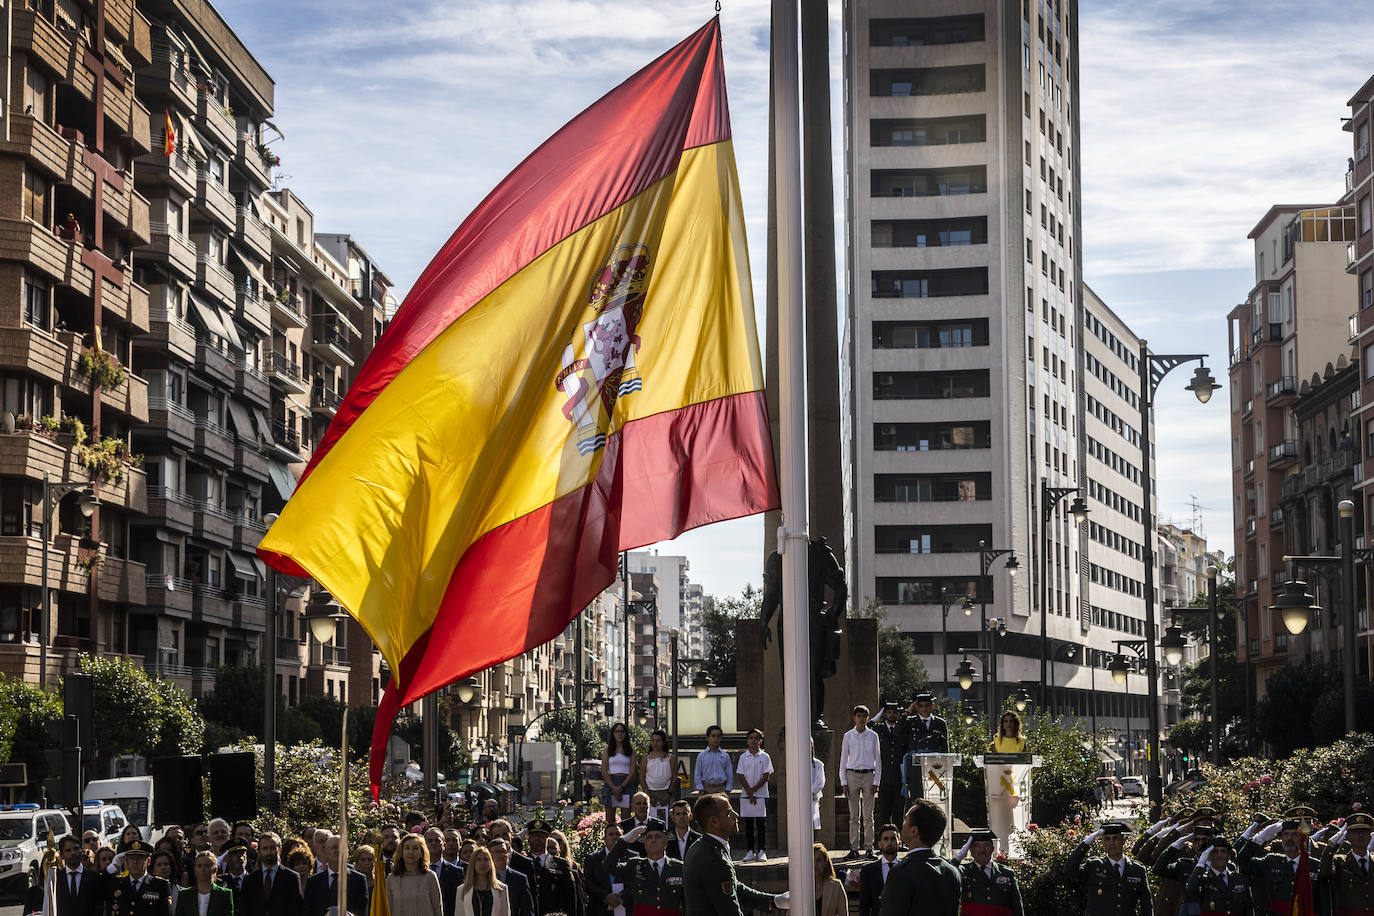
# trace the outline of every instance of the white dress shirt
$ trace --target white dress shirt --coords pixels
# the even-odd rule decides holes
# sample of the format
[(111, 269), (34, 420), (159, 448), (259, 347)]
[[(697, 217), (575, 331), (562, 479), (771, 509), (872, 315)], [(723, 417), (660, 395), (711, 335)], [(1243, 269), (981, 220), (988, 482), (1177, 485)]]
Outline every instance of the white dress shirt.
[(843, 735), (841, 754), (838, 766), (841, 787), (847, 786), (847, 771), (852, 770), (871, 770), (873, 774), (873, 786), (878, 787), (881, 781), (881, 760), (879, 738), (872, 729), (865, 728), (862, 732), (853, 727)]

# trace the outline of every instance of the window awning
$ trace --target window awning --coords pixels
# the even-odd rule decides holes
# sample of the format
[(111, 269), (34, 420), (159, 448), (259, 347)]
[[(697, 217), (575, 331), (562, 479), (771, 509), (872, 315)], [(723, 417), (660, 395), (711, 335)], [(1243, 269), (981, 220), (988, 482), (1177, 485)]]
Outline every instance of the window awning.
[(244, 351), (246, 350), (235, 325), (231, 314), (226, 310), (222, 308), (216, 308), (221, 324), (225, 330), (225, 338), (229, 346), (235, 350)]
[(189, 121), (183, 121), (184, 136), (187, 140), (190, 147), (199, 157), (202, 161), (210, 159), (209, 153), (215, 146), (204, 138)]
[(238, 438), (249, 443), (254, 443), (257, 439), (257, 434), (250, 419), (248, 408), (230, 398), (227, 403), (230, 421)]
[(285, 255), (277, 254), (273, 258), (294, 275), (299, 275), (301, 271), (299, 266), (291, 259)]
[(276, 461), (269, 461), (269, 475), (280, 496), (285, 500), (290, 500), (296, 486), (296, 480), (286, 465)]
[(257, 579), (265, 579), (265, 564), (257, 557), (231, 551), (226, 551), (227, 559), (235, 574), (241, 578), (252, 580)]
[(229, 248), (231, 255), (237, 259), (247, 272), (257, 283), (260, 287), (265, 286), (264, 274), (256, 259), (248, 253), (236, 242), (230, 239)]
[(217, 309), (202, 300), (193, 293), (188, 295), (190, 306), (190, 312), (209, 333), (220, 338), (228, 339), (228, 333), (225, 329)]
[(273, 443), (275, 440), (271, 426), (265, 414), (261, 408), (253, 408), (252, 412), (254, 420), (257, 426), (259, 438), (268, 443)]
[(361, 336), (357, 327), (353, 325), (340, 307), (326, 297), (320, 297), (334, 314), (338, 321), (348, 328), (355, 336)]

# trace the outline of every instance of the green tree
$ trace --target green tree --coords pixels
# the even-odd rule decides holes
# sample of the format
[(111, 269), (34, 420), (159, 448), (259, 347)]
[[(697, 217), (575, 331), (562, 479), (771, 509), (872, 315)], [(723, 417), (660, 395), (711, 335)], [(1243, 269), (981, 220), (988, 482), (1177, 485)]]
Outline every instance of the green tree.
[[(1221, 577), (1217, 582), (1218, 608), (1222, 615), (1217, 625), (1219, 647), (1215, 650), (1218, 669), (1218, 706), (1224, 750), (1233, 756), (1240, 754), (1247, 736), (1241, 734), (1245, 705), (1246, 667), (1237, 661), (1237, 613), (1230, 600), (1234, 598), (1234, 579)], [(1212, 658), (1208, 657), (1186, 667), (1182, 673), (1181, 692), (1185, 714), (1203, 717), (1209, 712), (1211, 701)], [(1207, 613), (1179, 614), (1177, 621), (1185, 634), (1196, 639), (1206, 638), (1208, 633)], [(1209, 603), (1204, 591), (1194, 597), (1188, 607), (1206, 609)], [(1203, 746), (1195, 749), (1203, 752), (1210, 744), (1210, 737)], [(1233, 736), (1228, 748), (1227, 735)]]
[(1210, 725), (1202, 719), (1185, 719), (1172, 726), (1168, 733), (1168, 743), (1173, 747), (1185, 753), (1205, 753), (1210, 746)]
[(1316, 746), (1318, 739), (1314, 726), (1317, 706), (1329, 682), (1341, 683), (1339, 671), (1332, 666), (1310, 664), (1286, 665), (1275, 669), (1266, 680), (1266, 695), (1255, 705), (1255, 733), (1269, 745), (1276, 756), (1286, 757), (1296, 749)]
[(147, 674), (142, 668), (126, 657), (100, 657), (82, 654), (78, 662), (79, 670), (93, 677), (95, 733), (98, 761), (104, 764), (115, 756), (133, 754), (151, 757), (198, 753), (202, 748), (205, 726), (192, 697), (168, 680)]
[(62, 718), (62, 705), (60, 694), (54, 691), (44, 691), (36, 685), (0, 675), (0, 763), (17, 762), (25, 763), (30, 784), (37, 784), (50, 775), (43, 752), (50, 747), (47, 729), (48, 724)]
[(743, 619), (759, 619), (761, 611), (762, 591), (747, 583), (739, 595), (719, 599), (713, 598), (706, 602), (702, 615), (702, 623), (708, 647), (705, 669), (717, 686), (736, 686), (736, 650), (735, 627), (737, 621)]

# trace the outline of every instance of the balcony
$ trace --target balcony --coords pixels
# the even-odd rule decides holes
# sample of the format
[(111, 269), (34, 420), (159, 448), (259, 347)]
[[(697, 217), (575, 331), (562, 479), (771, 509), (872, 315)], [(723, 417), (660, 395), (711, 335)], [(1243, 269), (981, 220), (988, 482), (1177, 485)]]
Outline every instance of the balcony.
[(150, 607), (174, 610), (189, 614), (192, 583), (190, 579), (162, 573), (145, 574), (145, 587)]
[(1268, 402), (1290, 399), (1296, 395), (1296, 379), (1291, 376), (1284, 376), (1268, 384), (1266, 392), (1266, 398)]
[(159, 88), (173, 96), (186, 109), (195, 108), (197, 100), (196, 88), (185, 67), (186, 53), (175, 47), (163, 36), (157, 35), (151, 43), (151, 65), (139, 71), (137, 76), (141, 89), (145, 86), (152, 89)]
[(270, 389), (267, 379), (261, 372), (241, 359), (234, 365), (234, 390), (237, 395), (254, 404), (263, 407), (270, 406)]
[(193, 525), (193, 515), (195, 502), (188, 494), (165, 487), (148, 487), (148, 513), (150, 517), (160, 520), (164, 526), (178, 530), (186, 534), (191, 533)]
[(226, 230), (234, 227), (236, 222), (235, 215), (236, 207), (234, 199), (219, 178), (211, 174), (206, 166), (201, 166), (196, 173), (196, 195), (194, 199), (195, 207)]
[(313, 412), (332, 418), (336, 413), (343, 400), (333, 389), (316, 387), (312, 393), (311, 406)]
[(149, 397), (149, 433), (156, 433), (183, 447), (191, 447), (195, 438), (196, 415), (183, 405), (162, 397)]
[[(165, 126), (158, 131), (153, 143), (159, 154), (141, 157), (135, 162), (135, 174), (141, 187), (145, 181), (174, 189), (187, 198), (194, 198), (196, 191), (196, 173), (190, 160), (185, 156), (181, 138), (174, 138), (175, 152), (169, 157), (161, 154), (166, 140)], [(163, 195), (154, 194), (149, 196), (158, 197)]]
[(269, 481), (268, 460), (263, 450), (254, 445), (245, 443), (242, 439), (235, 443), (233, 467), (235, 471), (247, 478), (263, 483)]
[(1358, 249), (1357, 242), (1352, 240), (1346, 245), (1346, 266), (1347, 270), (1353, 267), (1358, 259)]
[(164, 260), (187, 279), (196, 277), (197, 263), (197, 251), (195, 245), (183, 233), (161, 220), (150, 220), (151, 241), (149, 246), (140, 253), (155, 256), (160, 260)]
[(264, 356), (264, 373), (270, 381), (290, 391), (300, 394), (305, 394), (308, 390), (307, 384), (302, 375), (299, 364), (291, 361), (283, 354), (274, 351)]
[(337, 323), (317, 317), (313, 322), (312, 337), (312, 354), (330, 364), (351, 367), (355, 364), (352, 358), (348, 336)]
[(274, 447), (277, 456), (282, 458), (289, 463), (297, 463), (304, 460), (301, 438), (295, 429), (288, 427), (282, 420), (272, 420)]
[(297, 664), (301, 664), (303, 645), (294, 638), (277, 636), (276, 641), (276, 654), (277, 659)]
[(118, 412), (138, 424), (148, 423), (148, 382), (126, 370), (124, 383), (115, 388), (101, 388), (101, 406)]
[(0, 219), (0, 259), (27, 263), (53, 278), (56, 285), (73, 290), (88, 299), (93, 293), (93, 272), (83, 261), (84, 248), (80, 241), (75, 242), (58, 238), (50, 229), (22, 219)]
[[(266, 525), (257, 518), (246, 515), (240, 512), (233, 515), (233, 536), (236, 547), (250, 551), (254, 550), (266, 531)], [(265, 483), (267, 478), (266, 461), (265, 455), (262, 459), (262, 479)]]
[(198, 87), (197, 94), (197, 126), (206, 131), (209, 139), (217, 141), (227, 149), (233, 146), (236, 138), (237, 130), (232, 118), (220, 101)]
[(238, 131), (236, 139), (234, 164), (244, 175), (256, 183), (260, 188), (265, 189), (270, 185), (270, 166), (259, 150), (256, 139), (246, 132)]
[(207, 253), (198, 252), (196, 264), (196, 284), (220, 301), (235, 301), (235, 281), (231, 272)]
[(235, 364), (231, 357), (227, 354), (206, 343), (198, 343), (195, 352), (195, 366), (197, 370), (219, 386), (226, 387), (233, 384), (235, 376)]
[(199, 457), (213, 458), (222, 465), (231, 465), (233, 460), (233, 434), (226, 428), (213, 421), (207, 416), (196, 415), (194, 422), (194, 444)]
[(223, 624), (227, 626), (233, 623), (229, 592), (222, 587), (203, 582), (192, 582), (192, 616), (195, 621)]
[(1293, 463), (1297, 460), (1298, 452), (1296, 440), (1284, 440), (1271, 446), (1268, 453), (1270, 467), (1275, 468)]
[(310, 322), (303, 312), (300, 295), (287, 290), (278, 290), (265, 294), (267, 299), (271, 302), (274, 314), (290, 324), (302, 329), (306, 328)]
[(265, 261), (271, 260), (271, 238), (270, 229), (246, 207), (237, 206), (235, 217), (235, 238), (253, 254)]
[(1348, 320), (1348, 342), (1353, 343), (1359, 338), (1361, 332), (1359, 319), (1359, 315), (1351, 315)]
[(144, 340), (161, 344), (170, 354), (174, 355), (184, 362), (192, 362), (197, 344), (196, 332), (193, 325), (181, 318), (160, 309), (150, 310), (150, 336)]
[(205, 501), (197, 501), (193, 507), (192, 531), (194, 535), (225, 547), (232, 547), (234, 529), (233, 516), (223, 509)]
[(242, 322), (265, 336), (271, 334), (271, 319), (268, 305), (262, 298), (257, 288), (240, 282), (235, 288), (235, 314)]

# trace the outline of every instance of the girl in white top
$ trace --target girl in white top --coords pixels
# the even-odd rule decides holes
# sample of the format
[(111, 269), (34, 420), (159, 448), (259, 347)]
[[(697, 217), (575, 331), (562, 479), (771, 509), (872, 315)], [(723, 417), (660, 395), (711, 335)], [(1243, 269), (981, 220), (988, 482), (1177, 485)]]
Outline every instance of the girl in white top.
[(676, 755), (669, 750), (667, 733), (660, 728), (650, 734), (650, 750), (640, 761), (640, 781), (650, 798), (651, 816), (667, 821), (667, 811), (675, 797), (674, 776), (676, 769)]
[(603, 753), (601, 764), (601, 773), (603, 781), (602, 801), (609, 814), (614, 813), (617, 818), (630, 816), (630, 800), (635, 791), (636, 779), (634, 750), (629, 737), (628, 727), (623, 723), (615, 723), (612, 727), (607, 745)]
[(821, 802), (825, 785), (825, 767), (824, 762), (815, 757), (814, 739), (811, 743), (812, 763), (812, 780), (811, 784), (813, 815), (813, 829), (821, 830)]
[(768, 796), (768, 779), (774, 774), (770, 756), (762, 749), (764, 734), (760, 729), (752, 728), (747, 735), (748, 750), (740, 755), (736, 768), (736, 774), (741, 788), (740, 817), (744, 821), (747, 852), (742, 861), (766, 860), (765, 849), (766, 800)]

